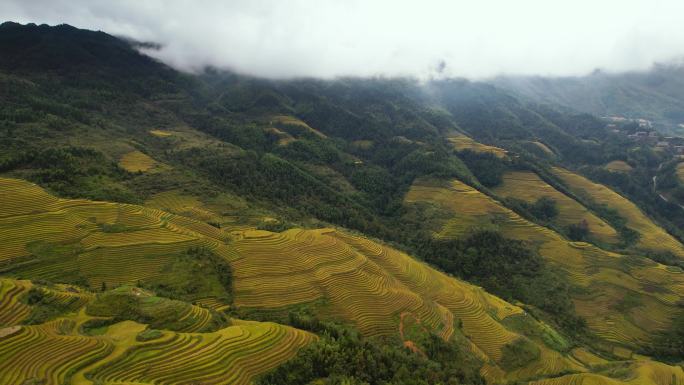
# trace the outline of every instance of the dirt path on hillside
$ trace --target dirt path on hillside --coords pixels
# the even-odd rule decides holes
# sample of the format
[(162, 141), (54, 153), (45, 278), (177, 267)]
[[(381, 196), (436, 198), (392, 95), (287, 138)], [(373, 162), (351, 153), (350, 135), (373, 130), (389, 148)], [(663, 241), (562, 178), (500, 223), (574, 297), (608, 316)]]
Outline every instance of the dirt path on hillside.
[[(399, 332), (404, 346), (413, 352), (421, 355), (426, 358), (428, 357), (426, 355), (413, 341), (405, 339), (404, 330), (404, 320), (406, 316), (414, 316), (407, 312), (403, 312), (400, 316)], [(416, 322), (420, 323), (420, 319), (414, 317)]]

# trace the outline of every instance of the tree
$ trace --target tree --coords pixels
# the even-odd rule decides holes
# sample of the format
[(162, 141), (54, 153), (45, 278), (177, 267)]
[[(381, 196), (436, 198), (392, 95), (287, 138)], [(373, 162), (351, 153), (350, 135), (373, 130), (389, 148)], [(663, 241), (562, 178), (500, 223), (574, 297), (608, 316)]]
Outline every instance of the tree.
[(589, 226), (586, 220), (583, 220), (575, 224), (571, 224), (567, 226), (567, 234), (568, 238), (574, 241), (582, 241), (586, 240), (588, 236), (590, 231)]
[(556, 201), (548, 196), (544, 196), (540, 198), (531, 206), (530, 211), (532, 215), (539, 219), (543, 221), (548, 221), (554, 218), (558, 215), (558, 210), (556, 206)]

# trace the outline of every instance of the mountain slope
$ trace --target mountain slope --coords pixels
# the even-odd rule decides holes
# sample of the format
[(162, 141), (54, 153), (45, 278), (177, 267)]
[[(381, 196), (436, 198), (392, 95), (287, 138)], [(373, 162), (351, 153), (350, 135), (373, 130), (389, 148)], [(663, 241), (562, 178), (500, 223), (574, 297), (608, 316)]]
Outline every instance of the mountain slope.
[[(450, 238), (463, 236), (472, 227), (494, 226), (506, 236), (531, 243), (545, 259), (564, 270), (569, 283), (576, 287), (572, 296), (577, 313), (585, 319), (589, 328), (606, 342), (619, 344), (634, 349), (649, 343), (661, 331), (667, 329), (672, 315), (680, 311), (678, 304), (684, 294), (681, 289), (684, 278), (681, 269), (659, 265), (645, 258), (627, 257), (604, 251), (586, 242), (569, 242), (553, 231), (529, 222), (488, 196), (456, 180), (451, 181), (417, 180), (405, 198), (407, 204), (431, 203), (450, 213), (448, 217), (428, 219), (438, 232), (435, 236)], [(652, 290), (650, 285), (657, 285), (660, 289)], [(596, 313), (597, 308), (604, 309), (601, 313)]]
[[(231, 382), (335, 381), (400, 382), (414, 375), (432, 384), (455, 378), (473, 384), (536, 380), (618, 382), (626, 379), (679, 378), (678, 370), (637, 353), (681, 360), (681, 350), (656, 348), (677, 344), (684, 284), (676, 258), (682, 252), (681, 234), (656, 205), (634, 205), (629, 197), (563, 169), (592, 170), (616, 159), (627, 159), (634, 168), (621, 176), (635, 183), (650, 179), (649, 172), (670, 155), (615, 139), (599, 119), (560, 107), (530, 103), (488, 83), (450, 80), (422, 84), (410, 79), (265, 80), (210, 69), (199, 75), (182, 74), (135, 51), (131, 44), (107, 35), (68, 27), (2, 24), (0, 42), (10, 54), (0, 61), (0, 188), (0, 256), (2, 326), (0, 354), (23, 357), (38, 353), (22, 339), (28, 334), (44, 336), (40, 349), (53, 356), (62, 332), (78, 351), (91, 350), (93, 361), (76, 359), (0, 370), (13, 384), (48, 373), (56, 384), (73, 375), (73, 383), (105, 382), (174, 383), (174, 379)], [(560, 214), (553, 221), (534, 217), (525, 206), (548, 193)], [(568, 241), (566, 225), (589, 222), (590, 243)], [(204, 363), (193, 368), (185, 354)], [(624, 234), (642, 234), (628, 243)], [(236, 368), (230, 373), (221, 370), (222, 365)]]
[[(512, 315), (534, 329), (545, 330), (533, 318), (524, 315), (521, 309), (492, 296), (480, 289), (441, 274), (397, 251), (368, 240), (332, 230), (290, 230), (284, 233), (249, 230), (232, 235), (237, 238), (229, 244), (219, 230), (196, 221), (133, 205), (58, 199), (51, 197), (35, 186), (25, 182), (3, 179), (1, 185), (3, 194), (15, 197), (0, 208), (4, 214), (3, 229), (26, 235), (3, 247), (5, 274), (18, 277), (89, 283), (94, 289), (102, 285), (129, 284), (147, 285), (168, 269), (171, 250), (203, 246), (228, 259), (234, 272), (234, 304), (243, 310), (280, 308), (300, 304), (311, 304), (315, 310), (317, 300), (324, 300), (317, 313), (324, 317), (338, 318), (354, 323), (364, 335), (398, 336), (402, 318), (408, 315), (415, 318), (419, 324), (446, 339), (455, 338), (454, 333), (466, 335), (473, 352), (489, 364), (484, 372), (501, 380), (507, 374), (498, 367), (498, 362), (505, 359), (505, 347), (519, 340), (533, 343), (500, 322)], [(566, 370), (581, 370), (580, 366), (556, 351), (535, 342), (542, 353), (540, 360), (554, 360), (555, 364), (545, 369), (544, 374), (553, 374)], [(40, 240), (44, 242), (58, 242), (69, 254), (42, 256), (24, 247)], [(36, 235), (36, 228), (49, 229), (57, 223), (62, 229), (53, 233), (68, 237), (55, 239)], [(511, 378), (541, 374), (538, 363), (525, 371), (520, 368), (510, 374)], [(41, 218), (52, 217), (65, 218), (60, 222), (46, 222)], [(80, 234), (69, 236), (67, 222)], [(118, 228), (122, 230), (112, 233), (101, 229)], [(16, 316), (9, 327), (22, 320)], [(165, 247), (166, 252), (157, 251), (157, 247)], [(24, 312), (20, 307), (12, 313)]]
[(497, 78), (494, 82), (498, 85), (535, 100), (551, 102), (600, 116), (622, 116), (633, 119), (641, 118), (653, 121), (662, 129), (672, 132), (681, 132), (680, 124), (684, 121), (684, 95), (681, 91), (684, 78), (681, 65), (657, 65), (647, 71), (622, 74), (610, 74), (598, 72), (582, 77), (552, 78), (533, 77), (525, 78)]

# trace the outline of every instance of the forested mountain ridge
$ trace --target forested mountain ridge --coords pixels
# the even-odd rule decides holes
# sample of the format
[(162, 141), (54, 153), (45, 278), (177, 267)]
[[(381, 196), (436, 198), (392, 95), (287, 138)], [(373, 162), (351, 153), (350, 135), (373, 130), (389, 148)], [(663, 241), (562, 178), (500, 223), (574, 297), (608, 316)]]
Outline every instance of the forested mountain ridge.
[(681, 134), (684, 122), (684, 95), (681, 90), (684, 79), (684, 69), (681, 63), (673, 64), (656, 64), (650, 70), (616, 74), (597, 71), (586, 76), (568, 77), (501, 77), (494, 80), (495, 84), (514, 93), (536, 100), (550, 102), (600, 116), (617, 116), (632, 119), (644, 119), (652, 121), (659, 129), (667, 132)]
[[(597, 117), (520, 99), (491, 84), (461, 80), (421, 82), (410, 79), (265, 80), (209, 69), (201, 74), (182, 74), (136, 51), (130, 43), (102, 33), (72, 28), (5, 23), (0, 26), (0, 167), (4, 202), (0, 202), (0, 228), (11, 240), (0, 250), (4, 297), (0, 353), (21, 362), (34, 335), (40, 335), (47, 353), (64, 335), (93, 354), (93, 363), (76, 360), (48, 363), (23, 372), (0, 366), (0, 375), (11, 383), (47, 377), (49, 383), (63, 381), (165, 383), (179, 373), (207, 382), (306, 383), (313, 380), (409, 383), (438, 383), (458, 377), (460, 383), (621, 379), (628, 373), (646, 384), (654, 371), (682, 382), (681, 368), (657, 363), (642, 354), (672, 363), (682, 359), (682, 212), (650, 191), (650, 177), (674, 155), (610, 132)], [(192, 372), (181, 360), (193, 342), (205, 354), (208, 371)], [(242, 374), (229, 378), (218, 376), (212, 362), (225, 348), (244, 358), (222, 362)], [(153, 373), (143, 369), (152, 354), (180, 359)], [(604, 167), (617, 159), (629, 164), (632, 171), (617, 174)], [(263, 349), (263, 369), (255, 370), (258, 349)], [(375, 357), (370, 367), (356, 360), (359, 355)], [(212, 277), (198, 286), (198, 276)], [(331, 348), (338, 353), (325, 362)]]

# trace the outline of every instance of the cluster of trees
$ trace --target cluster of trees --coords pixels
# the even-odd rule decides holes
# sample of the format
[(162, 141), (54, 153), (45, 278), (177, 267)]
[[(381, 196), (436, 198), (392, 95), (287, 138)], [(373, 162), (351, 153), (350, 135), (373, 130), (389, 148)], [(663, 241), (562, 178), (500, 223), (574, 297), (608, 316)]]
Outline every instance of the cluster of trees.
[(675, 315), (672, 326), (668, 329), (660, 333), (660, 334), (655, 340), (653, 344), (645, 349), (646, 353), (660, 359), (674, 363), (679, 362), (684, 358), (684, 304), (681, 304), (678, 314)]
[(479, 153), (468, 150), (459, 152), (458, 156), (464, 161), (468, 168), (482, 185), (490, 188), (498, 186), (502, 183), (502, 175), (508, 170), (509, 166), (508, 162), (498, 157), (492, 153)]
[(297, 219), (308, 216), (373, 233), (382, 233), (382, 226), (372, 214), (372, 211), (340, 192), (335, 190), (310, 174), (304, 171), (291, 162), (270, 153), (261, 154), (251, 151), (236, 155), (231, 155), (199, 149), (188, 150), (174, 154), (176, 160), (202, 170), (212, 180), (244, 197), (290, 209), (290, 214), (298, 212), (301, 216)]
[(138, 282), (138, 286), (152, 291), (159, 296), (183, 301), (190, 302), (202, 297), (213, 296), (224, 303), (232, 304), (233, 295), (232, 280), (233, 276), (230, 264), (223, 258), (215, 254), (209, 249), (202, 247), (191, 247), (178, 255), (166, 269), (163, 275)]
[(530, 203), (519, 199), (509, 197), (509, 198), (504, 199), (504, 203), (522, 216), (535, 222), (547, 225), (558, 216), (558, 209), (556, 205), (556, 201), (552, 198), (547, 196), (543, 196), (534, 202)]
[(587, 241), (590, 233), (588, 222), (585, 219), (575, 224), (568, 225), (565, 232), (569, 239), (576, 241)]
[(57, 195), (75, 198), (87, 198), (97, 200), (106, 200), (133, 203), (139, 203), (140, 199), (122, 183), (130, 178), (130, 174), (105, 157), (100, 151), (88, 147), (72, 146), (60, 146), (34, 150), (10, 150), (0, 162), (0, 171), (8, 171), (13, 170), (18, 176), (23, 177), (41, 185)]
[[(159, 297), (153, 298), (153, 303), (149, 297), (140, 297), (133, 293), (131, 287), (124, 286), (119, 288), (97, 294), (96, 299), (90, 302), (86, 308), (87, 314), (100, 317), (110, 317), (119, 322), (126, 320), (131, 320), (141, 323), (149, 324), (153, 329), (184, 330), (197, 321), (191, 317), (182, 317), (190, 305), (185, 302)], [(228, 325), (230, 321), (222, 314), (209, 309), (212, 318), (201, 328), (205, 331), (212, 331)]]
[(306, 384), (320, 379), (326, 384), (396, 384), (417, 385), (440, 384), (463, 384), (481, 385), (485, 382), (479, 374), (480, 362), (464, 347), (459, 345), (456, 336), (448, 342), (433, 334), (426, 335), (420, 345), (423, 354), (416, 353), (401, 345), (399, 341), (373, 338), (362, 338), (355, 329), (338, 324), (320, 321), (311, 316), (290, 313), (290, 325), (317, 333), (321, 338), (300, 350), (296, 357), (258, 379), (256, 384), (267, 385)]
[[(628, 174), (611, 172), (599, 167), (586, 167), (581, 170), (583, 174), (593, 180), (606, 185), (628, 198), (643, 210), (650, 214), (657, 222), (671, 234), (680, 240), (684, 240), (684, 216), (681, 209), (678, 205), (664, 201), (653, 191), (652, 178), (653, 174), (650, 169), (644, 166), (635, 168)], [(618, 221), (614, 223), (610, 222), (620, 233), (626, 246), (633, 244), (639, 239), (639, 234)], [(609, 214), (606, 209), (601, 214), (608, 214), (608, 217), (619, 217), (618, 213)]]
[(45, 293), (40, 287), (34, 286), (29, 291), (22, 299), (22, 301), (31, 306), (31, 311), (27, 317), (22, 322), (25, 324), (40, 324), (55, 318), (72, 310), (73, 310), (73, 305), (78, 301), (78, 297), (73, 297), (67, 300), (63, 301), (56, 300)]

